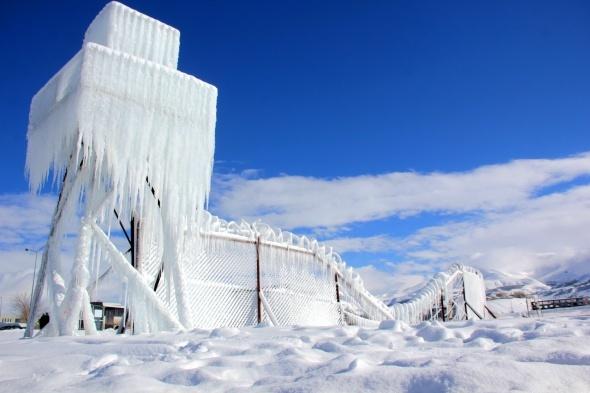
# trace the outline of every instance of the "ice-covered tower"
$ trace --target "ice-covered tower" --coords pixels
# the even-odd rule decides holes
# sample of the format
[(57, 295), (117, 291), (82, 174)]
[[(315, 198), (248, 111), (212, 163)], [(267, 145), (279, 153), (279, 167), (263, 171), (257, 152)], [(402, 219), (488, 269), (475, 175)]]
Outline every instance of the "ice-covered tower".
[[(32, 300), (33, 307), (26, 335), (31, 335), (33, 322), (41, 310), (41, 295), (45, 286), (48, 294), (47, 303), (51, 319), (49, 333), (66, 335), (74, 333), (81, 311), (87, 332), (93, 333), (88, 291), (90, 266), (106, 258), (127, 283), (137, 302), (136, 308), (144, 307), (146, 319), (142, 321), (145, 330), (186, 326), (190, 319), (183, 304), (182, 244), (188, 233), (194, 239), (193, 230), (208, 197), (213, 162), (217, 91), (215, 87), (177, 69), (180, 34), (178, 30), (116, 2), (110, 2), (97, 16), (86, 31), (82, 48), (33, 98), (30, 109), (26, 168), (32, 190), (39, 191), (50, 172), (62, 185)], [(163, 245), (161, 259), (166, 261), (168, 288), (173, 288), (178, 305), (177, 318), (171, 316), (145, 282), (140, 270), (134, 269), (108, 238), (112, 213), (124, 221), (134, 220), (132, 231), (142, 231), (143, 239), (156, 239)], [(82, 205), (81, 223), (76, 255), (68, 277), (58, 259), (65, 218), (77, 215)]]

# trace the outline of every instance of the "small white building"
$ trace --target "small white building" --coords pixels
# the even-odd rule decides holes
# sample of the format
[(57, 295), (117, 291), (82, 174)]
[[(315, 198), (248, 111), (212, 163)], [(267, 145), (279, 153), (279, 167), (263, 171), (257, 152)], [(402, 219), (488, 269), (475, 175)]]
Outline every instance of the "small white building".
[[(117, 303), (100, 302), (91, 302), (91, 306), (95, 324), (97, 330), (114, 329), (118, 329), (123, 320), (124, 314), (124, 306)], [(79, 323), (79, 328), (84, 330), (84, 325), (81, 317)]]

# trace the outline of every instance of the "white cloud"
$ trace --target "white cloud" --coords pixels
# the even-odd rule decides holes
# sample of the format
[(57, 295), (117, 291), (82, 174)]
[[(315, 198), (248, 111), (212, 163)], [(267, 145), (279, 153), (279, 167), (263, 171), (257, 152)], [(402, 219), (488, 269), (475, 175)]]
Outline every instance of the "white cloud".
[(37, 196), (32, 194), (24, 193), (22, 194), (8, 194), (0, 195), (0, 249), (20, 249), (24, 247), (35, 248), (39, 246), (43, 239), (48, 234), (51, 217), (55, 204), (55, 197), (44, 195)]
[(213, 205), (218, 214), (231, 218), (260, 219), (273, 225), (288, 229), (299, 228), (335, 227), (357, 222), (366, 222), (394, 216), (402, 217), (424, 212), (458, 213), (476, 211), (498, 211), (516, 206), (526, 201), (544, 188), (590, 174), (590, 152), (576, 156), (550, 160), (544, 159), (517, 160), (503, 164), (483, 166), (467, 172), (437, 173), (394, 172), (386, 174), (324, 179), (296, 176), (284, 176), (262, 179), (247, 178), (240, 175), (226, 175), (216, 178)]
[[(21, 194), (8, 194), (0, 195), (0, 294), (3, 298), (6, 306), (15, 294), (30, 291), (33, 278), (33, 272), (35, 257), (34, 253), (26, 252), (24, 248), (37, 249), (42, 246), (49, 230), (49, 224), (55, 201), (55, 197), (44, 195), (40, 196), (25, 193)], [(3, 313), (9, 309), (5, 307)]]
[[(440, 225), (422, 229), (411, 236), (404, 242), (407, 246), (404, 251), (407, 257), (419, 260), (437, 260), (445, 262), (454, 261), (478, 266), (482, 268), (542, 275), (548, 270), (569, 265), (575, 262), (580, 270), (584, 265), (579, 263), (580, 259), (590, 261), (590, 242), (588, 238), (588, 229), (590, 225), (590, 186), (584, 185), (571, 188), (566, 191), (535, 198), (528, 201), (509, 211), (503, 212), (490, 212), (476, 219), (466, 220), (446, 225)], [(586, 264), (586, 270), (579, 273), (590, 272), (590, 264)]]
[(394, 297), (406, 292), (409, 284), (423, 283), (436, 272), (445, 269), (452, 263), (462, 263), (474, 266), (486, 271), (493, 270), (525, 276), (540, 278), (566, 274), (570, 278), (590, 273), (590, 243), (588, 239), (588, 229), (590, 225), (590, 185), (581, 185), (567, 190), (531, 199), (511, 209), (498, 212), (490, 212), (455, 222), (422, 228), (404, 239), (398, 239), (383, 235), (361, 238), (341, 238), (328, 241), (339, 251), (338, 244), (345, 251), (381, 252), (391, 250), (400, 258), (401, 263), (378, 264), (379, 268), (361, 269), (363, 278), (369, 279), (369, 286), (381, 294), (385, 293)]
[[(427, 266), (426, 271), (422, 272), (385, 268), (400, 277), (408, 277), (413, 282), (455, 262), (470, 264), (486, 269), (495, 269), (510, 272), (543, 275), (553, 270), (571, 266), (581, 273), (590, 272), (590, 242), (587, 234), (590, 227), (590, 187), (587, 183), (590, 172), (590, 152), (565, 158), (517, 160), (502, 164), (483, 166), (467, 172), (431, 173), (397, 172), (374, 176), (362, 176), (325, 179), (295, 176), (285, 176), (263, 179), (231, 175), (217, 181), (218, 195), (213, 195), (215, 212), (231, 218), (259, 219), (284, 228), (310, 228), (316, 233), (322, 233), (322, 228), (330, 228), (329, 237), (337, 236), (326, 241), (339, 252), (389, 253), (400, 263), (410, 266)], [(335, 229), (354, 223), (373, 221), (390, 217), (406, 217), (423, 212), (438, 213), (438, 224), (423, 228), (404, 238), (396, 238), (388, 234), (376, 233), (363, 237), (351, 233), (340, 237)], [(374, 277), (381, 277), (391, 286), (391, 279), (369, 270)], [(381, 268), (382, 264), (373, 262)]]
[(16, 251), (0, 251), (0, 295), (3, 299), (3, 314), (10, 310), (9, 305), (13, 296), (17, 294), (30, 291), (33, 279), (33, 271), (35, 256), (34, 254), (27, 253), (22, 250)]
[(363, 237), (340, 237), (326, 240), (326, 244), (332, 247), (340, 253), (353, 252), (382, 252), (398, 250), (404, 248), (399, 239), (396, 239), (388, 235), (375, 235), (377, 236)]

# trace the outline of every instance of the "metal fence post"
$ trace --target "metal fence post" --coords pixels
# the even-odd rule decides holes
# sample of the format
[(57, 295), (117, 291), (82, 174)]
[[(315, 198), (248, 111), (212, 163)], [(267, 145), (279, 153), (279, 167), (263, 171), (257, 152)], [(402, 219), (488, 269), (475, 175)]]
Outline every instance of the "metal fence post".
[(338, 282), (338, 275), (336, 272), (334, 276), (335, 278), (336, 296), (337, 303), (340, 303), (339, 283)]
[(468, 320), (469, 320), (468, 313), (468, 306), (466, 296), (465, 283), (464, 276), (463, 279), (463, 291), (462, 289), (464, 301), (465, 315), (465, 319)]
[(260, 236), (258, 236), (255, 243), (256, 251), (256, 269), (257, 291), (256, 289), (257, 297), (257, 321), (259, 325), (262, 321), (262, 309), (261, 292), (260, 269)]
[(336, 293), (336, 298), (339, 316), (340, 322), (343, 326), (345, 324), (340, 301), (340, 295), (338, 277), (338, 273), (335, 272), (334, 276)]

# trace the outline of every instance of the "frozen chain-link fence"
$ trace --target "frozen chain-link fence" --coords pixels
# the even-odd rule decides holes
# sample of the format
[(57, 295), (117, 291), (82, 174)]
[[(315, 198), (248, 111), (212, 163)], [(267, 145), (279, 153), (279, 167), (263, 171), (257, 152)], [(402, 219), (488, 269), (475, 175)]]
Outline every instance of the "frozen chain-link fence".
[(444, 321), (470, 319), (482, 319), (489, 315), (489, 311), (486, 306), (485, 283), (482, 275), (478, 270), (466, 265), (454, 264), (445, 272), (438, 273), (422, 288), (410, 296), (408, 301), (389, 305), (394, 318), (406, 321), (412, 325), (426, 320), (440, 320)]
[[(456, 264), (444, 273), (439, 273), (406, 302), (387, 306), (368, 292), (357, 274), (343, 262), (339, 255), (312, 239), (272, 228), (262, 223), (227, 222), (206, 212), (201, 218), (199, 234), (186, 240), (181, 267), (185, 282), (184, 289), (191, 316), (190, 327), (209, 328), (223, 326), (239, 327), (260, 324), (280, 325), (347, 325), (376, 326), (381, 320), (396, 319), (413, 324), (426, 320), (460, 320), (486, 317), (485, 288), (482, 274), (472, 267)], [(153, 286), (158, 296), (174, 318), (180, 318), (173, 274), (167, 269), (154, 234), (162, 233), (152, 229), (142, 242), (144, 258), (140, 260), (146, 282)], [(156, 222), (150, 216), (157, 216), (157, 209), (153, 203), (151, 213), (146, 215), (145, 223)]]
[[(258, 323), (284, 325), (340, 325), (351, 322), (344, 315), (352, 314), (362, 319), (382, 320), (391, 316), (387, 307), (365, 290), (359, 276), (346, 266), (337, 254), (312, 239), (273, 229), (265, 225), (227, 222), (207, 213), (202, 218), (200, 235), (186, 241), (183, 254), (182, 271), (185, 281), (184, 290), (190, 309), (191, 327), (250, 326)], [(154, 234), (159, 232), (151, 229), (152, 235), (143, 237), (139, 263), (147, 282), (152, 283), (158, 296), (169, 308), (172, 315), (179, 319), (174, 278), (167, 269)], [(141, 225), (145, 231), (147, 225)]]

